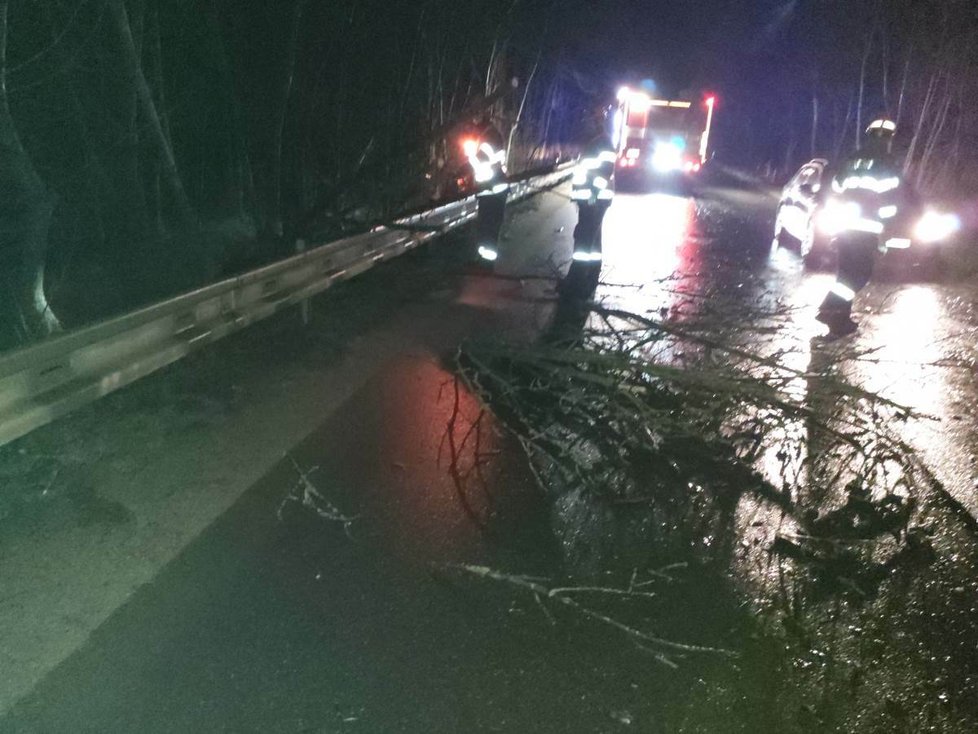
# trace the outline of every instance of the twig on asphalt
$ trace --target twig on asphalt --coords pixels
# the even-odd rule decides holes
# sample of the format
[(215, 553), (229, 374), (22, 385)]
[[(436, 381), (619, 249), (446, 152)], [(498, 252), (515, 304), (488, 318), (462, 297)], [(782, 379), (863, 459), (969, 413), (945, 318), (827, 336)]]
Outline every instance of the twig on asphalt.
[(278, 508), (277, 517), (281, 522), (285, 506), (294, 503), (311, 511), (323, 520), (339, 523), (343, 526), (344, 533), (352, 540), (350, 529), (353, 523), (358, 519), (360, 515), (346, 515), (324, 496), (309, 477), (318, 470), (318, 466), (303, 471), (292, 455), (285, 453), (299, 477)]
[[(676, 667), (674, 662), (667, 658), (659, 648), (676, 652), (737, 656), (736, 652), (728, 649), (673, 641), (624, 623), (608, 615), (583, 605), (572, 596), (573, 592), (596, 593), (632, 597), (650, 597), (655, 595), (610, 587), (573, 587), (565, 586), (549, 588), (530, 577), (501, 572), (486, 566), (466, 564), (446, 564), (440, 568), (458, 571), (480, 578), (504, 583), (530, 593), (538, 604), (546, 610), (545, 600), (556, 602), (589, 620), (619, 631), (633, 642), (654, 655), (658, 661), (670, 667)], [(549, 620), (553, 619), (551, 612), (545, 614)]]

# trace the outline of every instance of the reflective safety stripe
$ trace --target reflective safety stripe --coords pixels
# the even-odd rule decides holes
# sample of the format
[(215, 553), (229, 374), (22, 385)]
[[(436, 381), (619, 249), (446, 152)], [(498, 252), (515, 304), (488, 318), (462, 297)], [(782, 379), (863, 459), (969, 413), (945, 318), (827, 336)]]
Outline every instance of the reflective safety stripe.
[(490, 247), (482, 245), (478, 247), (478, 255), (483, 259), (489, 261), (495, 261), (498, 257), (498, 251)]
[(886, 193), (900, 187), (900, 178), (895, 176), (881, 179), (868, 175), (866, 176), (848, 176), (842, 181), (841, 186), (833, 181), (833, 188), (840, 193), (851, 189), (868, 190), (879, 194)]
[(885, 245), (887, 249), (908, 249), (911, 245), (911, 240), (906, 238), (891, 238), (886, 241)]
[(607, 189), (609, 185), (609, 181), (605, 178), (600, 176), (594, 177), (593, 183), (594, 187), (600, 189)]
[(596, 158), (585, 158), (580, 161), (580, 166), (587, 170), (595, 170), (601, 166), (601, 162)]
[(837, 280), (829, 291), (845, 300), (850, 302), (854, 300), (856, 293), (853, 289)]
[(501, 162), (505, 157), (505, 152), (502, 150), (496, 151), (492, 145), (487, 142), (482, 142), (479, 148), (487, 157), (491, 163), (496, 163)]
[(591, 194), (591, 190), (587, 188), (580, 189), (573, 189), (571, 193), (571, 198), (575, 200), (586, 200), (590, 198)]
[(887, 119), (877, 119), (870, 123), (867, 129), (870, 130), (875, 130), (882, 129), (891, 132), (896, 132), (896, 123)]
[(613, 199), (614, 195), (614, 191), (610, 189), (605, 189), (598, 192), (597, 197), (600, 200), (608, 200)]
[(574, 261), (581, 262), (598, 262), (602, 260), (602, 254), (599, 252), (585, 252), (575, 251), (572, 256)]
[(508, 183), (501, 183), (496, 185), (492, 188), (492, 192), (495, 194), (501, 193), (506, 191), (510, 188)]
[(882, 219), (886, 219), (893, 218), (898, 212), (898, 207), (895, 205), (889, 205), (880, 208), (878, 212), (878, 216)]
[(501, 150), (497, 151), (490, 143), (482, 142), (475, 151), (467, 148), (468, 160), (473, 169), (476, 183), (486, 183), (493, 180), (498, 174), (498, 170), (505, 159), (505, 151)]
[(614, 164), (617, 160), (617, 154), (613, 151), (603, 151), (598, 155), (598, 160), (604, 163), (609, 163)]

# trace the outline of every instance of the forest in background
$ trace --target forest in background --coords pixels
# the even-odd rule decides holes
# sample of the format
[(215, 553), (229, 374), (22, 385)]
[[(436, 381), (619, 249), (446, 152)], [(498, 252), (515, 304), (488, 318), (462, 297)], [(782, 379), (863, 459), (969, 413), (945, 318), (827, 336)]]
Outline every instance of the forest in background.
[(899, 149), (906, 155), (908, 172), (925, 191), (951, 196), (978, 190), (978, 112), (971, 102), (978, 91), (978, 7), (966, 0), (764, 0), (747, 7), (697, 1), (610, 0), (599, 4), (578, 0), (466, 0), (399, 3), (382, 0), (181, 0), (26, 0), (0, 3), (0, 254), (4, 277), (0, 309), (0, 347), (22, 343), (291, 254), (297, 238), (320, 239), (363, 227), (444, 194), (459, 162), (453, 133), (472, 115), (487, 110), (510, 142), (510, 168), (516, 171), (572, 150), (590, 108), (607, 101), (625, 75), (654, 77), (666, 89), (712, 89), (720, 93), (716, 148), (722, 161), (783, 176), (812, 155), (835, 156), (853, 147), (869, 118), (886, 110), (900, 121)]

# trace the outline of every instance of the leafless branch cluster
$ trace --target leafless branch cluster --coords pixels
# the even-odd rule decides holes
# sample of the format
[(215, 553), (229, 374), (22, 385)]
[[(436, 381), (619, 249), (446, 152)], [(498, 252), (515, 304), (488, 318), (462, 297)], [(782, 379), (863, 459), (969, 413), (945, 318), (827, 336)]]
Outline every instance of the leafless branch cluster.
[(802, 156), (837, 156), (858, 146), (862, 131), (874, 116), (887, 113), (899, 125), (898, 152), (904, 156), (907, 171), (918, 186), (928, 192), (945, 194), (978, 188), (974, 140), (978, 130), (978, 114), (973, 103), (978, 87), (975, 65), (978, 54), (978, 19), (972, 4), (955, 0), (891, 0), (851, 4), (829, 3), (798, 3), (771, 40), (790, 50), (778, 63), (783, 65), (785, 118), (789, 123), (783, 161), (789, 170)]

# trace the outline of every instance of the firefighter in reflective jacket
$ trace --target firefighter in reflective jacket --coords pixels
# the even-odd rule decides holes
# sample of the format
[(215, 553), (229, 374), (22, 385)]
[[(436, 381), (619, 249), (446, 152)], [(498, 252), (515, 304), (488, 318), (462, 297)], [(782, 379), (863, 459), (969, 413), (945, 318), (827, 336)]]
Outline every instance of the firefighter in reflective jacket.
[(833, 223), (833, 235), (838, 253), (837, 277), (821, 305), (816, 318), (829, 327), (831, 336), (841, 336), (855, 332), (857, 326), (851, 317), (854, 296), (870, 281), (878, 251), (885, 248), (884, 232), (891, 230), (916, 211), (916, 197), (902, 177), (902, 170), (892, 154), (892, 143), (896, 130), (895, 122), (882, 118), (873, 121), (866, 130), (866, 140), (863, 146), (845, 161), (831, 181), (832, 191), (822, 216)]
[(574, 231), (574, 246), (573, 259), (577, 262), (600, 262), (602, 256), (601, 233), (604, 216), (614, 196), (613, 181), (616, 159), (616, 152), (609, 137), (602, 130), (587, 144), (572, 177), (572, 198), (578, 204), (578, 222)]
[(487, 118), (483, 118), (464, 136), (462, 144), (464, 153), (473, 171), (478, 207), (477, 226), (478, 254), (484, 261), (493, 262), (498, 258), (498, 242), (505, 215), (505, 209), (509, 186), (507, 179), (505, 163), (506, 153), (502, 136)]

